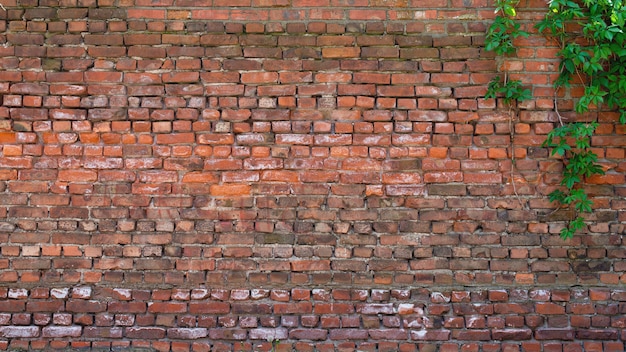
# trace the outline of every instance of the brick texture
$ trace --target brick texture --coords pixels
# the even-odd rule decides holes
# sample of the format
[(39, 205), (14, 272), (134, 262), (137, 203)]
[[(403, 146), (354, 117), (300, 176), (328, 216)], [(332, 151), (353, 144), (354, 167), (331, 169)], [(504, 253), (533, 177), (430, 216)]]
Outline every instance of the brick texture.
[[(593, 144), (607, 175), (590, 178), (585, 186), (593, 196), (594, 212), (586, 215), (587, 228), (567, 242), (557, 236), (572, 214), (549, 203), (545, 195), (557, 187), (563, 164), (540, 146), (557, 121), (551, 85), (558, 73), (557, 49), (537, 33), (517, 41), (519, 56), (503, 60), (484, 50), (484, 33), (494, 16), (490, 1), (388, 0), (327, 1), (295, 0), (4, 0), (0, 16), (0, 349), (124, 349), (168, 351), (272, 350), (271, 340), (281, 340), (277, 350), (318, 351), (624, 351), (626, 338), (626, 251), (624, 247), (626, 130), (614, 112), (603, 111), (581, 117), (600, 122)], [(488, 82), (500, 69), (532, 86), (533, 100), (519, 105), (519, 115), (498, 100), (483, 99)], [(529, 31), (546, 9), (543, 1), (520, 2), (520, 17)], [(579, 86), (555, 100), (562, 115), (574, 120), (572, 100)]]

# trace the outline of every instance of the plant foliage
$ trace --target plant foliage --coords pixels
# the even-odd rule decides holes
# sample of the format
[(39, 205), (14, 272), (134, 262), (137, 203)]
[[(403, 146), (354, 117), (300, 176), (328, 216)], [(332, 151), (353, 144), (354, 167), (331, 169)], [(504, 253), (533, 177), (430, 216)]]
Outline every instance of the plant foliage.
[(522, 36), (527, 38), (529, 34), (521, 29), (521, 25), (513, 19), (518, 15), (515, 7), (520, 0), (495, 0), (495, 7), (496, 18), (487, 31), (486, 40), (486, 50), (493, 51), (500, 56), (514, 54), (516, 49), (513, 43), (513, 39)]
[[(530, 35), (521, 29), (521, 25), (513, 19), (517, 16), (516, 6), (519, 0), (496, 0), (495, 4), (496, 6), (495, 12), (497, 16), (494, 21), (488, 29), (486, 37), (486, 50), (492, 51), (501, 56), (511, 55), (515, 53), (516, 49), (513, 43), (514, 39), (520, 37), (527, 37)], [(504, 102), (509, 105), (516, 101), (523, 101), (531, 98), (531, 91), (523, 88), (520, 80), (509, 80), (507, 75), (503, 82), (499, 76), (496, 76), (490, 83), (485, 97), (489, 99), (501, 96), (504, 98)]]
[[(626, 36), (624, 32), (626, 20), (626, 8), (622, 0), (584, 0), (580, 2), (565, 0), (552, 0), (549, 5), (549, 10), (543, 20), (535, 26), (539, 31), (557, 40), (560, 46), (559, 56), (561, 60), (559, 68), (560, 72), (554, 88), (569, 88), (574, 78), (584, 84), (584, 92), (575, 105), (576, 112), (583, 113), (600, 108), (603, 104), (610, 109), (620, 111), (620, 122), (626, 122), (626, 51), (624, 47)], [(578, 215), (561, 232), (561, 238), (571, 238), (575, 232), (585, 227), (581, 213), (592, 211), (592, 203), (584, 189), (585, 178), (605, 173), (598, 163), (598, 157), (592, 150), (591, 139), (598, 123), (572, 122), (562, 124), (550, 132), (544, 145), (552, 148), (552, 155), (557, 155), (565, 158), (565, 166), (561, 183), (565, 190), (556, 190), (550, 194), (550, 200), (575, 209)], [(571, 27), (580, 29), (572, 32)]]
[(487, 92), (485, 98), (489, 99), (494, 98), (501, 96), (506, 104), (510, 105), (516, 101), (522, 101), (531, 99), (532, 97), (531, 93), (529, 89), (523, 87), (521, 81), (517, 80), (507, 80), (503, 83), (500, 78), (501, 77), (496, 77), (489, 83)]
[[(554, 84), (556, 89), (569, 88), (573, 82), (584, 85), (583, 95), (576, 102), (575, 109), (576, 113), (585, 113), (605, 107), (620, 113), (620, 123), (626, 123), (626, 6), (623, 0), (550, 0), (547, 14), (535, 27), (541, 32), (558, 43), (560, 48), (558, 54), (560, 58), (559, 75)], [(584, 188), (585, 178), (604, 173), (592, 148), (591, 139), (598, 125), (596, 122), (565, 122), (556, 109), (560, 124), (548, 134), (544, 146), (552, 148), (551, 155), (563, 158), (565, 166), (560, 188), (549, 195), (549, 199), (574, 210), (576, 215), (561, 232), (561, 237), (567, 239), (586, 226), (581, 214), (592, 210), (592, 202)], [(516, 52), (511, 39), (520, 36), (520, 25), (514, 22), (516, 0), (494, 0), (498, 15), (487, 33), (487, 49), (492, 50), (499, 55), (509, 55)], [(520, 84), (508, 82), (505, 87), (499, 80), (490, 83), (487, 97), (502, 95), (510, 102), (524, 96)]]

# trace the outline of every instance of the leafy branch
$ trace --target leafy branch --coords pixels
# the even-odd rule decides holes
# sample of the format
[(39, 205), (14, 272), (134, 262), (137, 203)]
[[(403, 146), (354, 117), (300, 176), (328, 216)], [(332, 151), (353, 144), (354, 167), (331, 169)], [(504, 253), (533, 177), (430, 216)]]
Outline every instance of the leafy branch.
[[(520, 0), (495, 0), (495, 12), (497, 16), (494, 21), (487, 30), (485, 46), (486, 50), (495, 52), (498, 56), (508, 56), (516, 53), (516, 48), (513, 43), (514, 39), (520, 37), (527, 37), (530, 35), (521, 29), (521, 25), (513, 19), (518, 15), (515, 7)], [(520, 80), (509, 80), (506, 74), (503, 82), (499, 76), (494, 77), (489, 84), (485, 98), (489, 99), (503, 96), (505, 103), (510, 106), (515, 101), (522, 101), (531, 99), (531, 91), (523, 88)]]
[(512, 40), (520, 36), (528, 37), (528, 33), (521, 30), (521, 25), (513, 19), (518, 16), (515, 7), (520, 0), (495, 0), (495, 12), (497, 16), (494, 21), (487, 30), (486, 39), (486, 50), (495, 52), (499, 56), (514, 54), (516, 50)]
[(530, 90), (523, 87), (521, 81), (517, 80), (510, 80), (506, 79), (503, 83), (498, 76), (489, 83), (485, 98), (489, 99), (498, 97), (499, 96), (503, 97), (503, 101), (509, 106), (516, 101), (523, 101), (531, 99), (532, 97)]
[(564, 239), (570, 238), (578, 231), (584, 228), (584, 220), (580, 214), (592, 211), (592, 203), (582, 185), (586, 177), (604, 174), (603, 168), (597, 163), (598, 157), (592, 150), (590, 140), (598, 124), (594, 123), (573, 123), (565, 124), (550, 131), (543, 145), (552, 148), (551, 154), (566, 158), (563, 174), (560, 185), (565, 187), (565, 190), (557, 189), (549, 194), (550, 201), (559, 203), (567, 207), (573, 207), (577, 214), (576, 218), (561, 230), (560, 236)]

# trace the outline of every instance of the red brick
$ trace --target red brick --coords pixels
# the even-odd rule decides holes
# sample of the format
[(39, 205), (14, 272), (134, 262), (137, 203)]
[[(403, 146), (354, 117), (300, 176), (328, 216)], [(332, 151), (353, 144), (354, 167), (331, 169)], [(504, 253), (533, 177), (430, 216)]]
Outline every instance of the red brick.
[(71, 300), (66, 303), (66, 311), (70, 312), (89, 313), (96, 313), (106, 311), (107, 305), (105, 302), (94, 301), (78, 300)]
[(113, 313), (145, 313), (147, 308), (146, 303), (142, 302), (109, 302), (107, 309), (108, 312)]
[(436, 341), (443, 341), (448, 340), (450, 334), (450, 330), (417, 330), (415, 331), (411, 331), (411, 340)]
[(329, 338), (332, 340), (363, 340), (367, 339), (369, 335), (367, 330), (355, 329), (329, 329)]
[(160, 339), (164, 338), (166, 334), (166, 330), (164, 328), (154, 327), (131, 327), (125, 329), (125, 336), (129, 338), (150, 339)]
[(40, 332), (38, 327), (34, 326), (2, 326), (0, 329), (0, 334), (7, 338), (32, 338), (40, 336)]
[(536, 303), (536, 309), (537, 313), (542, 314), (550, 315), (553, 314), (564, 314), (565, 312), (565, 308), (561, 305), (560, 305), (553, 303)]
[(322, 57), (331, 59), (334, 58), (350, 58), (359, 57), (360, 53), (360, 48), (356, 47), (326, 47), (322, 49)]
[(165, 302), (154, 302), (148, 304), (148, 312), (153, 313), (185, 313), (187, 310), (187, 303)]
[(226, 302), (210, 302), (206, 303), (198, 302), (189, 302), (189, 312), (193, 314), (228, 314), (230, 311), (230, 304)]

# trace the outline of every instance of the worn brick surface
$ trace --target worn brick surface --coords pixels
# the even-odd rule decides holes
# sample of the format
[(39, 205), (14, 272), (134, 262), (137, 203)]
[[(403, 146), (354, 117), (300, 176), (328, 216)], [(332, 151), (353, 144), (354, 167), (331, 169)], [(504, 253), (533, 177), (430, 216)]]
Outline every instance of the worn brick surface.
[[(626, 132), (615, 113), (603, 111), (588, 116), (600, 122), (593, 144), (607, 175), (590, 178), (585, 186), (594, 199), (594, 212), (586, 216), (587, 228), (566, 242), (557, 235), (572, 214), (549, 203), (545, 196), (557, 186), (563, 165), (540, 146), (557, 121), (552, 83), (558, 71), (557, 49), (536, 33), (516, 41), (521, 48), (518, 57), (499, 60), (483, 48), (485, 31), (494, 15), (489, 1), (439, 1), (182, 0), (90, 1), (4, 0), (0, 16), (0, 350), (59, 349), (192, 351), (227, 350), (272, 350), (271, 340), (281, 340), (277, 350), (486, 351), (624, 351), (626, 338), (624, 223), (626, 219)], [(533, 100), (519, 105), (519, 115), (498, 100), (483, 99), (488, 83), (499, 68), (533, 84)], [(530, 21), (541, 18), (545, 2), (520, 2), (520, 20), (532, 32)], [(571, 119), (575, 87), (555, 101), (562, 115)]]

